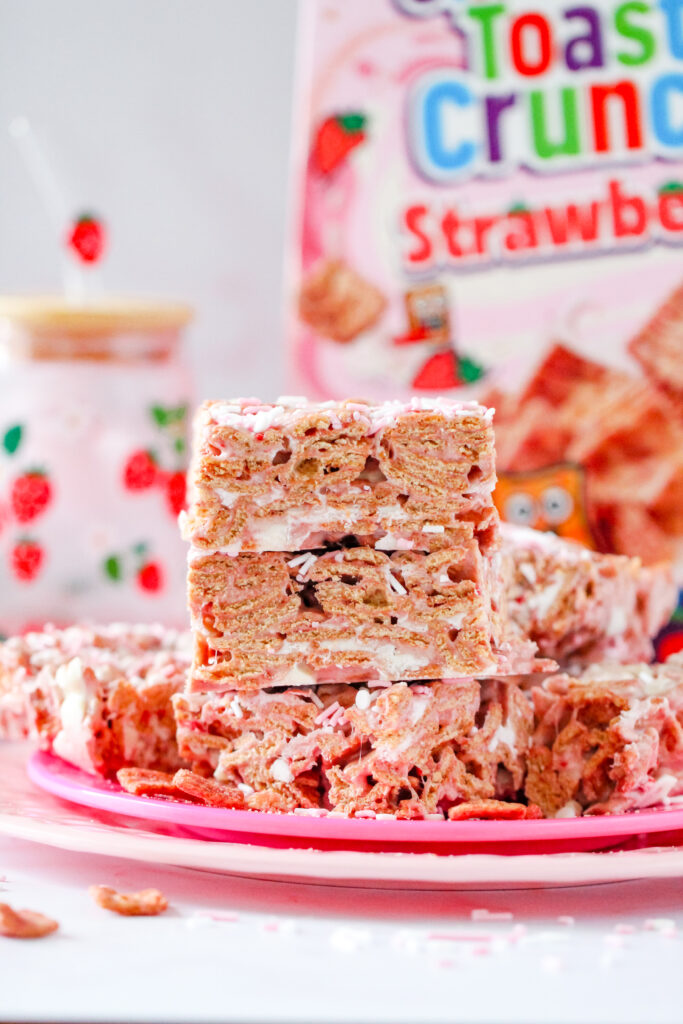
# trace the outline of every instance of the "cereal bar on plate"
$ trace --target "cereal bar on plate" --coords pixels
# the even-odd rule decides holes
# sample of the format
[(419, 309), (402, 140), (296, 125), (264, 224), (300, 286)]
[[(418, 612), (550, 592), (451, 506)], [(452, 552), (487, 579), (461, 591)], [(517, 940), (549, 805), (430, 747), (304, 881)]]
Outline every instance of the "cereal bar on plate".
[(33, 737), (40, 745), (86, 771), (109, 776), (126, 765), (172, 771), (182, 764), (178, 756), (171, 696), (184, 687), (190, 663), (191, 635), (153, 626), (115, 624), (110, 626), (51, 628), (8, 639), (0, 645), (0, 734), (10, 738)]
[(531, 691), (535, 716), (535, 727), (527, 757), (526, 795), (550, 817), (627, 811), (657, 805), (683, 792), (683, 655), (675, 655), (663, 664), (626, 666), (600, 664), (589, 667), (578, 677), (560, 675), (551, 677)]
[(498, 556), (483, 557), (468, 524), (463, 524), (461, 544), (431, 553), (404, 551), (390, 553), (362, 546), (317, 554), (273, 552), (235, 556), (214, 555), (192, 561), (189, 574), (189, 601), (196, 638), (195, 658), (191, 679), (191, 690), (232, 689), (241, 690), (331, 681), (404, 680), (542, 670), (543, 665), (535, 660), (535, 644), (509, 633), (498, 569)]
[(532, 705), (515, 683), (461, 679), (426, 683), (401, 682), (374, 688), (337, 684), (246, 693), (180, 694), (174, 697), (180, 754), (201, 774), (210, 775), (229, 786), (240, 786), (248, 808), (272, 811), (326, 809), (349, 815), (386, 814), (419, 818), (432, 814), (442, 817), (453, 807), (473, 801), (516, 800), (524, 789), (524, 756), (533, 726)]
[(669, 562), (644, 567), (639, 558), (598, 553), (571, 541), (561, 539), (552, 534), (502, 523), (501, 531), (509, 616), (524, 638), (536, 642), (541, 655), (573, 668), (604, 660), (623, 662), (649, 661), (653, 654), (652, 639), (668, 621), (677, 604), (677, 589)]

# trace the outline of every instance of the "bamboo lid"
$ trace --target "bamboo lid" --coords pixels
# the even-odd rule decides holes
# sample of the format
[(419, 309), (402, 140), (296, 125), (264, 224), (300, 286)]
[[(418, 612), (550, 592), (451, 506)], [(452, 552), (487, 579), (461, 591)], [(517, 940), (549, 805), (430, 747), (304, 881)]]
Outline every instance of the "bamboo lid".
[(60, 333), (92, 337), (127, 332), (152, 332), (179, 329), (186, 325), (193, 317), (193, 309), (185, 304), (169, 302), (164, 300), (154, 301), (131, 298), (106, 297), (80, 305), (68, 302), (64, 297), (43, 295), (0, 296), (0, 320), (8, 320), (37, 333)]

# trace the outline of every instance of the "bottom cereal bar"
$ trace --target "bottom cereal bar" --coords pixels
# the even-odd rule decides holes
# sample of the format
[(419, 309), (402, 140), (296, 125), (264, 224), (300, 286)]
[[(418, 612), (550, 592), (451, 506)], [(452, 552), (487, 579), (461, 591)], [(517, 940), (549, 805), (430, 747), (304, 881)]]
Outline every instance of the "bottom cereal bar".
[(536, 642), (540, 656), (553, 659), (568, 667), (578, 668), (604, 660), (623, 662), (649, 661), (653, 654), (652, 639), (669, 620), (677, 602), (677, 589), (669, 563), (643, 566), (639, 558), (597, 553), (571, 541), (562, 540), (553, 534), (503, 524), (501, 532), (506, 563), (507, 612), (524, 638)]
[(27, 737), (38, 739), (41, 745), (88, 772), (112, 776), (125, 765), (173, 771), (182, 764), (178, 756), (171, 696), (184, 687), (190, 662), (190, 636), (157, 626), (126, 626), (118, 624), (104, 627), (70, 627), (62, 630), (49, 627), (42, 631), (11, 638), (0, 645), (0, 736), (12, 738)]
[(340, 684), (242, 694), (179, 694), (174, 698), (180, 753), (198, 772), (241, 789), (248, 808), (269, 811), (326, 810), (352, 816), (393, 815), (404, 818), (444, 817), (452, 807), (468, 802), (467, 816), (490, 813), (489, 800), (517, 800), (523, 790), (526, 749), (533, 725), (531, 703), (514, 682), (459, 680), (423, 684), (398, 683), (376, 688)]
[(653, 806), (683, 792), (683, 655), (676, 655), (661, 665), (595, 665), (576, 678), (563, 675), (552, 677), (531, 691), (535, 710), (536, 725), (528, 755), (526, 796), (541, 807), (546, 816), (570, 816), (624, 811)]

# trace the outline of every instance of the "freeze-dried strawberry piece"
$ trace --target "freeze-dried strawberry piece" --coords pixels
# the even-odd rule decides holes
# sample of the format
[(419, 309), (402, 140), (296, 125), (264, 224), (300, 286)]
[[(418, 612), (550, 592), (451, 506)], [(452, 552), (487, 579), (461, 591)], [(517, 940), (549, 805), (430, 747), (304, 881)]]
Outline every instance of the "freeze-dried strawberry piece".
[(470, 820), (474, 819), (489, 820), (513, 820), (542, 818), (543, 814), (540, 808), (534, 804), (527, 805), (490, 799), (474, 800), (464, 802), (449, 809), (447, 817), (451, 820)]
[(124, 916), (157, 916), (168, 909), (168, 901), (162, 892), (156, 889), (148, 889), (135, 893), (121, 893), (110, 887), (102, 885), (94, 885), (89, 887), (89, 892), (97, 904), (104, 909), (109, 910)]
[(187, 795), (178, 788), (174, 781), (174, 776), (165, 772), (150, 769), (130, 768), (122, 768), (117, 773), (117, 779), (122, 788), (127, 792), (135, 796), (162, 797), (181, 800), (188, 800)]
[(223, 784), (214, 779), (206, 778), (185, 769), (180, 769), (173, 778), (173, 782), (178, 789), (207, 806), (235, 809), (245, 809), (245, 799), (241, 791), (235, 786)]
[(58, 929), (58, 922), (38, 912), (23, 909), (16, 911), (7, 904), (0, 902), (0, 935), (10, 938), (31, 939), (45, 937)]

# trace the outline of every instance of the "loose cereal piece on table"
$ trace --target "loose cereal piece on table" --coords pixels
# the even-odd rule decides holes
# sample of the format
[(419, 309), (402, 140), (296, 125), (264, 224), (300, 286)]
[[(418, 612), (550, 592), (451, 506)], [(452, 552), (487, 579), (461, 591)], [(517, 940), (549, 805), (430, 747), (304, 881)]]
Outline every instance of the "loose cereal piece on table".
[(92, 885), (88, 890), (98, 906), (124, 916), (156, 916), (167, 910), (168, 902), (163, 893), (156, 889), (148, 889), (135, 893), (121, 893), (110, 887), (102, 885)]
[(8, 938), (29, 939), (41, 938), (53, 933), (59, 928), (58, 922), (40, 913), (26, 909), (15, 910), (5, 903), (0, 903), (0, 935)]

